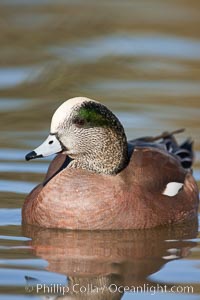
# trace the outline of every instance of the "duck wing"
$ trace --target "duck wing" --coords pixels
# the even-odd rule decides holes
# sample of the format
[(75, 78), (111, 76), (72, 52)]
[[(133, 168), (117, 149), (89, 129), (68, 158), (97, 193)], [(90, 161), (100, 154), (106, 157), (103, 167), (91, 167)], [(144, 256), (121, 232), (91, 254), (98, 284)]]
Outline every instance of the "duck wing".
[(152, 147), (160, 149), (166, 151), (174, 156), (179, 160), (181, 164), (184, 169), (190, 169), (192, 166), (194, 158), (193, 147), (193, 141), (189, 138), (186, 140), (181, 144), (178, 143), (174, 136), (176, 134), (181, 133), (185, 130), (184, 129), (180, 129), (175, 131), (169, 132), (163, 132), (161, 135), (153, 137), (151, 136), (143, 137), (133, 140), (129, 141), (129, 149), (131, 149), (137, 146), (138, 147)]

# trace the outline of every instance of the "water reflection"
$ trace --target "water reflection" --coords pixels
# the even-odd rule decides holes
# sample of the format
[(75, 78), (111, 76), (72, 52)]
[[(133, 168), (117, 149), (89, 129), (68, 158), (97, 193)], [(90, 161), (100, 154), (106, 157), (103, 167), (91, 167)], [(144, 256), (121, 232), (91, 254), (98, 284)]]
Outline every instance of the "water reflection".
[(102, 58), (107, 55), (138, 57), (160, 57), (184, 59), (194, 60), (200, 58), (200, 42), (196, 40), (180, 38), (175, 37), (177, 36), (148, 34), (148, 35), (141, 34), (129, 35), (126, 34), (122, 35), (109, 35), (102, 38), (95, 38), (83, 43), (77, 43), (72, 45), (68, 44), (64, 46), (60, 47), (56, 47), (50, 48), (49, 52), (59, 56), (67, 60), (67, 62), (73, 63), (82, 62), (93, 62)]
[(186, 95), (196, 96), (200, 94), (199, 81), (185, 81), (187, 82), (181, 81), (173, 81), (169, 80), (161, 81), (163, 80), (153, 81), (139, 81), (117, 80), (102, 80), (99, 82), (92, 82), (87, 86), (96, 89), (94, 90), (99, 90), (103, 93), (119, 94), (133, 94), (138, 95), (142, 94), (143, 96), (151, 94), (150, 97), (162, 95), (160, 96), (175, 96), (180, 97)]
[(24, 81), (34, 77), (39, 74), (38, 70), (36, 73), (36, 69), (35, 67), (17, 68), (10, 67), (8, 68), (0, 68), (0, 88), (10, 88), (14, 86), (24, 82)]
[(0, 191), (4, 191), (18, 193), (27, 193), (32, 189), (34, 188), (35, 184), (36, 183), (27, 182), (23, 181), (23, 188), (21, 181), (13, 180), (0, 180)]
[[(191, 248), (197, 244), (190, 239), (197, 237), (197, 220), (192, 223), (179, 227), (160, 228), (148, 230), (122, 231), (102, 231), (96, 232), (80, 231), (71, 231), (44, 229), (31, 226), (23, 227), (23, 235), (31, 238), (30, 245), (33, 249), (34, 255), (42, 258), (48, 262), (47, 271), (64, 274), (68, 278), (68, 283), (66, 287), (67, 294), (64, 296), (59, 295), (57, 299), (109, 299), (120, 299), (123, 295), (123, 288), (117, 289), (123, 287), (135, 288), (146, 285), (146, 288), (158, 285), (151, 280), (149, 276), (157, 272), (169, 261), (186, 257), (189, 253)], [(31, 285), (42, 284), (37, 278), (32, 278), (27, 277), (27, 284)], [(82, 292), (80, 290), (81, 286), (86, 287), (86, 291)], [(53, 286), (54, 282), (50, 282), (49, 287)], [(172, 251), (177, 255), (172, 255)], [(163, 281), (160, 286), (165, 284)]]

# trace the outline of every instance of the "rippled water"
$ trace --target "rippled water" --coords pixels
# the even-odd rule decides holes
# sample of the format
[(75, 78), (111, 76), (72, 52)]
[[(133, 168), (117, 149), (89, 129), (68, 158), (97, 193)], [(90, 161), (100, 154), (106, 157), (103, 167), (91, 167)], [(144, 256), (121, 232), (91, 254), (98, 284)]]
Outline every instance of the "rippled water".
[[(200, 230), (196, 222), (173, 228), (122, 232), (69, 232), (26, 227), (21, 227), (21, 208), (26, 195), (44, 176), (51, 158), (27, 163), (23, 160), (26, 153), (41, 143), (48, 133), (52, 113), (63, 100), (75, 96), (84, 95), (101, 101), (113, 110), (123, 123), (129, 138), (150, 135), (157, 135), (162, 131), (183, 128), (188, 130), (178, 138), (182, 140), (190, 135), (194, 141), (196, 159), (194, 167), (194, 176), (200, 184), (200, 139), (199, 135), (200, 121), (200, 34), (199, 1), (163, 1), (159, 0), (141, 1), (44, 1), (1, 0), (0, 5), (0, 123), (1, 127), (0, 146), (0, 282), (0, 299), (125, 299), (137, 298), (142, 300), (151, 299), (200, 299)], [(75, 293), (64, 295), (48, 295), (48, 291), (36, 290), (40, 284), (65, 286), (72, 289), (73, 285), (88, 287), (87, 293)], [(142, 287), (142, 293), (130, 292), (110, 291), (110, 286)], [(97, 293), (92, 292), (91, 286), (96, 287)]]

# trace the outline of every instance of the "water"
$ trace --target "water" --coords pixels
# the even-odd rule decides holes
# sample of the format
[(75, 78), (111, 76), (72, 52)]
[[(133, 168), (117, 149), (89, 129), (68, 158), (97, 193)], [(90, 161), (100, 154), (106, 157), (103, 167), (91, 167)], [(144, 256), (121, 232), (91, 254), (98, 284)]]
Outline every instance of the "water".
[[(154, 229), (145, 231), (105, 232), (70, 232), (21, 226), (21, 208), (26, 194), (43, 179), (51, 158), (30, 162), (23, 161), (25, 154), (40, 144), (47, 137), (52, 113), (66, 98), (84, 95), (101, 101), (114, 111), (123, 123), (129, 138), (150, 135), (157, 135), (162, 131), (185, 127), (187, 131), (179, 137), (180, 141), (189, 136), (195, 141), (196, 160), (194, 167), (194, 176), (200, 185), (200, 139), (199, 135), (200, 121), (200, 36), (199, 1), (163, 1), (159, 0), (141, 1), (103, 1), (99, 2), (83, 1), (2, 1), (0, 3), (1, 32), (0, 41), (0, 121), (1, 128), (0, 152), (0, 299), (89, 299), (119, 299), (128, 300), (136, 297), (142, 300), (153, 299), (200, 299), (200, 230), (196, 222), (173, 228)], [(67, 294), (62, 298), (62, 290), (56, 291), (59, 296), (49, 295), (47, 288), (54, 285), (61, 287), (65, 286)], [(115, 291), (116, 286), (127, 286), (127, 291), (123, 294), (120, 289)], [(46, 284), (46, 290), (38, 289), (42, 285)], [(80, 293), (80, 287), (88, 289)], [(73, 284), (77, 289), (72, 293)], [(137, 287), (142, 288), (137, 293)]]

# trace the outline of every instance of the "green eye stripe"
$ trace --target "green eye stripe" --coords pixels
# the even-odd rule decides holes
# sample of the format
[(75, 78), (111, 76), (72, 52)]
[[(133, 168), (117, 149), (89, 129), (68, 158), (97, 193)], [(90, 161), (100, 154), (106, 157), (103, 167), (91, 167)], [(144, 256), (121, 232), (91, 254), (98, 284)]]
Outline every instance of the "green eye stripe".
[(78, 116), (83, 119), (91, 126), (108, 126), (110, 122), (109, 123), (109, 119), (107, 119), (107, 116), (96, 109), (97, 108), (91, 107), (81, 107), (78, 113)]

